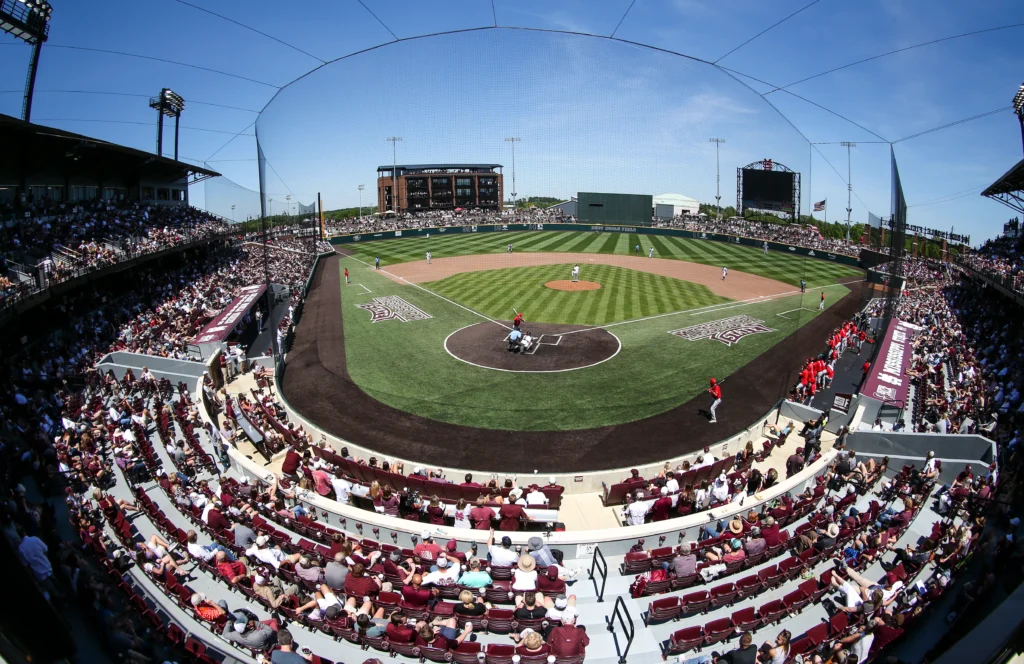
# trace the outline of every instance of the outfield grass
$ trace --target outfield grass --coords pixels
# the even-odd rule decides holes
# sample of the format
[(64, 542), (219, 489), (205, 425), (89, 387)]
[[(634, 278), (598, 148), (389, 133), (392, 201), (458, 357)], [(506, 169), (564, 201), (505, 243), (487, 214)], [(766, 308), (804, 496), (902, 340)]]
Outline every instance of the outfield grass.
[(755, 274), (795, 286), (803, 279), (811, 287), (835, 283), (838, 278), (859, 275), (863, 272), (855, 268), (814, 258), (799, 257), (780, 252), (770, 252), (766, 256), (761, 249), (715, 241), (623, 233), (569, 232), (540, 231), (471, 233), (453, 232), (431, 233), (431, 237), (401, 238), (348, 244), (343, 246), (361, 260), (372, 263), (375, 256), (380, 256), (383, 266), (423, 259), (429, 250), (434, 258), (469, 255), (504, 253), (507, 244), (512, 243), (515, 252), (577, 252), (632, 255), (637, 244), (641, 246), (641, 255), (645, 255), (653, 245), (655, 257), (681, 260)]
[(524, 313), (530, 322), (596, 325), (723, 303), (732, 300), (715, 295), (706, 286), (663, 276), (617, 267), (602, 265), (587, 265), (581, 278), (601, 284), (601, 289), (586, 291), (559, 291), (545, 287), (545, 282), (568, 279), (572, 264), (499, 269), (457, 274), (422, 286), (493, 318), (508, 319), (513, 316), (512, 307)]
[[(352, 287), (341, 282), (345, 332), (345, 349), (349, 375), (368, 395), (391, 406), (435, 420), (497, 430), (569, 430), (624, 423), (656, 415), (688, 401), (704, 392), (708, 375), (724, 379), (816, 316), (818, 291), (757, 303), (733, 302), (609, 328), (622, 342), (622, 351), (613, 359), (588, 369), (550, 374), (512, 374), (473, 367), (450, 356), (443, 348), (444, 339), (455, 330), (482, 321), (480, 317), (418, 286), (399, 284), (352, 258), (343, 258), (341, 265), (351, 271)], [(691, 342), (669, 335), (668, 331), (743, 313), (764, 320), (773, 332), (748, 336), (731, 346), (708, 340)], [(369, 313), (355, 306), (384, 295), (398, 295), (430, 314), (432, 319), (405, 323), (391, 320), (371, 324)], [(829, 286), (828, 307), (849, 291), (843, 286)], [(495, 325), (495, 344), (503, 344), (504, 331)], [(824, 340), (807, 338), (808, 347), (819, 347)]]

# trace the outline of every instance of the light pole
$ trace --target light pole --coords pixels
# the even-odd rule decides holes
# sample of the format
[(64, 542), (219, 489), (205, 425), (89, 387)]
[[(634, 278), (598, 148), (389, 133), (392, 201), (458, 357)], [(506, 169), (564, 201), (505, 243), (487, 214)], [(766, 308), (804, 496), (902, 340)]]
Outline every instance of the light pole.
[(362, 193), (365, 188), (365, 184), (358, 185), (359, 197), (359, 218), (361, 223), (362, 217), (362, 210), (361, 197)]
[(290, 225), (291, 223), (291, 200), (292, 196), (290, 194), (286, 195), (285, 224)]
[(233, 204), (231, 207), (232, 215), (232, 223), (235, 223), (235, 211), (236, 205)]
[(1013, 108), (1016, 115), (1017, 115), (1020, 122), (1022, 135), (1022, 144), (1024, 144), (1024, 83), (1022, 83), (1019, 88), (1013, 100)]
[(398, 215), (398, 186), (397, 163), (396, 159), (397, 143), (403, 141), (402, 137), (392, 136), (385, 139), (393, 144), (393, 161), (392, 184), (392, 200), (391, 211)]
[(851, 218), (852, 209), (851, 204), (852, 187), (851, 164), (851, 149), (857, 146), (854, 142), (843, 141), (840, 145), (847, 147), (848, 155), (848, 178), (847, 185), (848, 191), (847, 218), (846, 241), (849, 242), (850, 238), (849, 238)]
[(710, 138), (709, 142), (716, 144), (716, 204), (717, 211), (716, 214), (716, 221), (720, 221), (721, 216), (720, 197), (720, 170), (719, 151), (720, 145), (726, 142), (724, 138)]
[(516, 142), (520, 142), (522, 138), (516, 137), (507, 137), (503, 140), (510, 143), (512, 148), (512, 161), (513, 189), (512, 193), (514, 210), (517, 204), (516, 201), (517, 196), (516, 189), (516, 177), (515, 154), (515, 146)]

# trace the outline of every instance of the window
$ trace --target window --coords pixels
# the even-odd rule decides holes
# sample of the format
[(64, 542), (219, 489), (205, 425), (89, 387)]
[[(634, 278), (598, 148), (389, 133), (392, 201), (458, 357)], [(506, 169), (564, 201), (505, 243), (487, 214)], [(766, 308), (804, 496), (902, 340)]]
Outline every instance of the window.
[(18, 187), (15, 185), (0, 185), (0, 203), (12, 203), (16, 200)]
[(112, 200), (116, 201), (125, 199), (127, 196), (127, 191), (125, 188), (117, 187), (106, 187), (103, 191), (103, 200)]
[(158, 188), (157, 191), (157, 201), (169, 201), (169, 189), (165, 188)]
[(155, 192), (153, 186), (143, 186), (141, 190), (141, 196), (142, 200), (154, 200), (155, 196)]
[(457, 197), (473, 198), (473, 192), (472, 188), (457, 188), (456, 193)]
[(63, 200), (63, 187), (59, 185), (30, 185), (30, 192), (33, 200), (38, 201), (44, 200), (57, 201)]
[(457, 178), (456, 185), (462, 187), (466, 187), (471, 186), (472, 180), (471, 178)]
[(95, 200), (99, 196), (98, 188), (94, 186), (74, 185), (69, 188), (69, 201), (82, 201)]

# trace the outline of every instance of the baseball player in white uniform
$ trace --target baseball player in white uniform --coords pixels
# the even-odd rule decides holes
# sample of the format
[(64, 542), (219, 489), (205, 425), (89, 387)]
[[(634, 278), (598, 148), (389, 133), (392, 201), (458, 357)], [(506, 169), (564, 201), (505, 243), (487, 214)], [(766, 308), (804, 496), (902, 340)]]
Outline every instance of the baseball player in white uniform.
[(431, 252), (427, 251), (426, 254), (426, 261), (428, 265), (430, 264), (431, 260)]
[(763, 244), (763, 249), (764, 255), (767, 255), (769, 251), (769, 246), (766, 240)]
[(654, 251), (654, 247), (652, 246), (649, 250), (649, 258), (653, 258)]
[(728, 272), (728, 268), (723, 266), (722, 269), (722, 280), (725, 280), (727, 276)]
[(579, 282), (579, 267), (577, 263), (571, 271), (571, 282)]

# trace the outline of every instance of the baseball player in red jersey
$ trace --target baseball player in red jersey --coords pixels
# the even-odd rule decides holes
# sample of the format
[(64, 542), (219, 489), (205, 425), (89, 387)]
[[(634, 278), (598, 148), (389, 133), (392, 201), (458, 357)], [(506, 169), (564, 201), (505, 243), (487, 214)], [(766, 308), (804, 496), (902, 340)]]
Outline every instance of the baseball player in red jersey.
[(524, 321), (524, 318), (522, 313), (517, 312), (515, 317), (513, 321), (513, 328), (519, 328)]
[(818, 310), (824, 310), (825, 304), (825, 295), (824, 291), (822, 291), (820, 297), (820, 301), (819, 305)]
[(712, 397), (712, 402), (709, 409), (710, 415), (710, 423), (717, 423), (716, 410), (722, 400), (722, 392), (720, 387), (717, 383), (716, 379), (712, 377), (710, 380), (710, 386), (707, 391)]
[(344, 275), (346, 280), (346, 284), (349, 284), (349, 272), (347, 268), (345, 268), (344, 273)]

